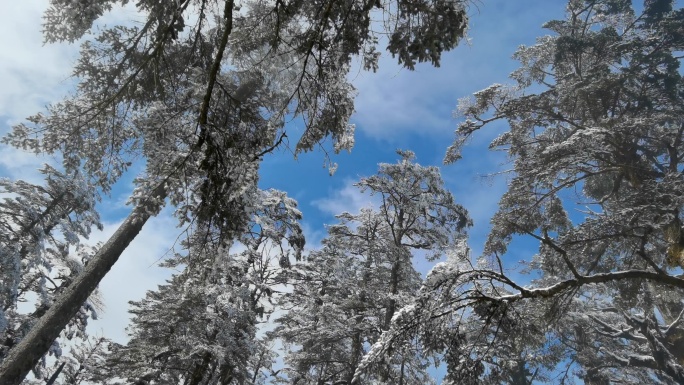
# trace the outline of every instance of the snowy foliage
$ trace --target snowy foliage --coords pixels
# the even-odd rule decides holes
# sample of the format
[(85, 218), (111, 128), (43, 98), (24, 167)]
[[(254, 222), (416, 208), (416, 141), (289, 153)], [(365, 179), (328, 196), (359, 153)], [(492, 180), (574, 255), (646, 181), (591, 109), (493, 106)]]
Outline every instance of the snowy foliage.
[(428, 258), (441, 256), (450, 245), (464, 237), (463, 230), (470, 222), (465, 210), (454, 202), (453, 196), (445, 189), (438, 168), (419, 166), (410, 151), (399, 151), (402, 158), (398, 164), (380, 164), (378, 174), (361, 180), (356, 186), (381, 196), (381, 206), (375, 209), (362, 209), (359, 214), (343, 213), (337, 216), (340, 223), (330, 226), (322, 248), (311, 252), (304, 263), (295, 266), (290, 277), (293, 287), (292, 292), (284, 296), (281, 306), (287, 311), (277, 320), (278, 326), (271, 337), (284, 340), (286, 348), (284, 376), (279, 379), (280, 383), (303, 384), (350, 384), (354, 381), (363, 383), (410, 384), (431, 384), (433, 380), (426, 370), (430, 365), (429, 355), (425, 355), (417, 340), (394, 348), (392, 354), (373, 361), (372, 369), (359, 364), (371, 345), (379, 340), (397, 316), (397, 310), (412, 302), (422, 280), (412, 264), (413, 254), (419, 250), (428, 250)]
[(215, 228), (199, 229), (185, 241), (185, 251), (168, 260), (165, 264), (182, 270), (157, 290), (148, 292), (144, 300), (131, 302), (133, 319), (129, 329), (130, 340), (126, 345), (112, 344), (102, 369), (108, 379), (105, 383), (119, 384), (136, 383), (159, 384), (177, 383), (198, 384), (262, 384), (270, 375), (270, 369), (275, 356), (269, 345), (256, 335), (259, 323), (268, 319), (274, 308), (274, 301), (291, 264), (290, 253), (298, 259), (304, 244), (298, 221), (301, 217), (295, 202), (278, 190), (259, 191), (259, 206), (253, 208), (251, 231), (238, 239), (239, 243), (231, 247)]
[(137, 1), (136, 8), (147, 21), (138, 25), (107, 26), (91, 32), (93, 22), (117, 3), (125, 5), (128, 1), (101, 0), (73, 1), (54, 0), (45, 15), (46, 41), (83, 40), (80, 58), (73, 72), (80, 82), (76, 94), (50, 107), (48, 115), (38, 114), (30, 119), (31, 125), (20, 124), (5, 140), (13, 145), (39, 152), (62, 152), (66, 170), (81, 169), (105, 192), (135, 160), (144, 157), (148, 171), (139, 181), (141, 198), (161, 181), (168, 184), (169, 196), (176, 202), (187, 201), (189, 191), (201, 202), (224, 202), (228, 207), (215, 211), (218, 216), (237, 209), (242, 192), (256, 181), (260, 157), (283, 139), (285, 116), (301, 116), (306, 124), (295, 151), (308, 151), (330, 135), (335, 151), (352, 148), (354, 128), (347, 123), (353, 110), (354, 89), (346, 79), (352, 56), (360, 55), (374, 62), (366, 64), (370, 68), (377, 68), (377, 33), (371, 30), (371, 13), (376, 7), (399, 11), (384, 13), (392, 40), (389, 49), (409, 69), (417, 62), (429, 61), (438, 66), (442, 51), (453, 48), (466, 30), (465, 5), (459, 1), (388, 2), (327, 1), (322, 4), (298, 1), (224, 1), (188, 0), (165, 4), (154, 1)]
[[(459, 159), (462, 146), (479, 130), (495, 121), (504, 120), (510, 128), (490, 144), (508, 151), (514, 172), (494, 218), (483, 256), (471, 264), (460, 261), (438, 266), (423, 284), (420, 298), (398, 317), (391, 330), (374, 351), (382, 353), (409, 336), (420, 336), (425, 345), (444, 353), (450, 383), (497, 383), (526, 384), (534, 382), (571, 383), (578, 378), (593, 384), (624, 383), (684, 383), (682, 278), (684, 234), (682, 226), (684, 153), (683, 88), (679, 54), (684, 46), (684, 10), (674, 10), (672, 0), (645, 1), (642, 14), (636, 14), (628, 0), (569, 0), (566, 19), (548, 22), (546, 26), (554, 35), (540, 38), (535, 46), (519, 48), (514, 56), (522, 66), (512, 73), (513, 86), (494, 85), (460, 102), (459, 113), (466, 119), (458, 126), (456, 142), (447, 150), (446, 163)], [(516, 283), (506, 254), (511, 241), (518, 236), (531, 237), (539, 242), (539, 250), (523, 272), (534, 278), (526, 286)]]
[[(92, 254), (91, 248), (81, 243), (81, 238), (87, 238), (93, 226), (100, 227), (99, 217), (94, 209), (93, 189), (78, 174), (66, 175), (47, 165), (40, 170), (45, 177), (45, 185), (35, 185), (21, 181), (0, 180), (0, 212), (0, 289), (0, 359), (29, 331), (33, 324), (52, 304), (54, 300), (80, 271)], [(87, 301), (72, 319), (62, 334), (62, 338), (84, 337), (88, 318), (97, 318), (96, 301)], [(61, 356), (61, 341), (56, 341), (50, 350), (51, 355)], [(45, 368), (45, 359), (35, 369), (35, 375), (39, 378), (43, 376)]]

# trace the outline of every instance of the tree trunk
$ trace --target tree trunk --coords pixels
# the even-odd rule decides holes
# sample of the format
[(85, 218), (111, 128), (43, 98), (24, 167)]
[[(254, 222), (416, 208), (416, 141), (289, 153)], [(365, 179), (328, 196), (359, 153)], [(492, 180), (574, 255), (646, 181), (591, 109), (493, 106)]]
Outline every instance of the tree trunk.
[[(354, 334), (352, 338), (351, 354), (350, 359), (350, 369), (345, 379), (345, 384), (352, 384), (354, 376), (358, 367), (359, 362), (363, 354), (362, 350), (363, 346), (361, 331), (357, 330)], [(358, 316), (356, 317), (357, 325), (362, 321), (362, 317)]]
[[(135, 208), (113, 235), (101, 248), (49, 309), (38, 321), (24, 338), (12, 348), (0, 366), (0, 385), (19, 385), (28, 373), (48, 350), (55, 340), (84, 303), (130, 243), (139, 233), (143, 226), (150, 217), (151, 208), (144, 205)], [(152, 196), (161, 200), (165, 198), (166, 192), (162, 184), (153, 191)]]
[[(401, 266), (401, 261), (398, 260), (393, 263), (391, 271), (390, 282), (390, 294), (394, 297), (398, 292), (399, 275)], [(396, 299), (391, 298), (385, 313), (385, 317), (383, 325), (382, 330), (385, 331), (389, 330), (391, 323), (392, 318), (396, 310)]]
[(66, 363), (67, 362), (62, 362), (60, 366), (58, 368), (49, 379), (46, 383), (46, 385), (53, 385), (57, 379), (59, 375), (63, 369)]
[(211, 353), (207, 352), (204, 355), (202, 360), (200, 364), (196, 365), (190, 378), (189, 385), (199, 385), (205, 377), (205, 374), (210, 363), (212, 357)]

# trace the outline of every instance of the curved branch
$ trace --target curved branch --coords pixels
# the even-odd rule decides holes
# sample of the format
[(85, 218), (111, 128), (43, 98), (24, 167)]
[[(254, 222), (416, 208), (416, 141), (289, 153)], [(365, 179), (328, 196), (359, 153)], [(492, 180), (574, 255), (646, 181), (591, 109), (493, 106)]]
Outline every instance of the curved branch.
[(561, 293), (567, 289), (580, 287), (587, 284), (612, 282), (630, 279), (637, 279), (657, 282), (684, 289), (684, 279), (668, 275), (648, 271), (638, 270), (625, 270), (609, 273), (604, 273), (578, 277), (559, 282), (553, 285), (542, 288), (527, 289), (523, 288), (519, 293), (500, 297), (499, 299), (511, 302), (527, 298), (550, 298)]

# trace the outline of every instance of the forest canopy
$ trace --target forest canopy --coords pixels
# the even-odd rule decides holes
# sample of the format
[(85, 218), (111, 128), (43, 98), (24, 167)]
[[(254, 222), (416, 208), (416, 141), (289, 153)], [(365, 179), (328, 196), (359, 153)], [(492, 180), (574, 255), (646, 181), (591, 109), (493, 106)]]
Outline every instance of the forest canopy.
[[(335, 212), (313, 243), (301, 197), (263, 184), (269, 159), (285, 154), (309, 161), (306, 152), (319, 152), (332, 175), (337, 167), (335, 154), (363, 145), (354, 120), (356, 91), (353, 72), (395, 65), (410, 71), (441, 66), (479, 17), (474, 4), (458, 0), (309, 1), (295, 0), (182, 0), (176, 1), (50, 0), (42, 25), (45, 43), (78, 43), (81, 49), (72, 69), (76, 87), (64, 98), (16, 125), (2, 139), (4, 145), (58, 160), (39, 169), (40, 179), (0, 178), (0, 384), (316, 384), (548, 384), (684, 383), (684, 235), (682, 207), (684, 203), (684, 90), (680, 65), (684, 48), (684, 11), (672, 0), (568, 0), (564, 14), (550, 15), (534, 44), (509, 47), (516, 64), (508, 79), (484, 79), (493, 85), (458, 100), (455, 140), (447, 147), (438, 138), (447, 168), (421, 164), (412, 148), (399, 149), (390, 162), (380, 162), (372, 175), (355, 178), (350, 190), (365, 202), (355, 209)], [(87, 329), (107, 306), (96, 289), (125, 250), (164, 209), (176, 218), (161, 265), (170, 272), (168, 280), (130, 303), (126, 342), (91, 334)], [(504, 189), (482, 244), (474, 244), (472, 210), (450, 186), (455, 171), (487, 156), (469, 151), (474, 142), (493, 137), (489, 149), (505, 153)], [(128, 201), (130, 213), (106, 242), (94, 245), (86, 240), (108, 220), (102, 208), (123, 179), (135, 173)], [(112, 26), (101, 21), (123, 6), (136, 16)], [(522, 251), (516, 244), (522, 240), (533, 246)]]

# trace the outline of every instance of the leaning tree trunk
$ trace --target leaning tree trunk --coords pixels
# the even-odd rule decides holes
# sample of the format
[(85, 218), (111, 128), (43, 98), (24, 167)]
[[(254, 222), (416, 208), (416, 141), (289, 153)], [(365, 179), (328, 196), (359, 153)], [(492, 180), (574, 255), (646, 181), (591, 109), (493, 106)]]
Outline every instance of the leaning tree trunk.
[[(152, 209), (146, 205), (141, 205), (134, 209), (113, 235), (98, 251), (74, 280), (20, 342), (10, 350), (0, 366), (0, 385), (19, 385), (28, 373), (46, 352), (82, 305), (94, 291), (107, 273), (130, 243), (138, 234), (151, 215)], [(162, 184), (152, 193), (152, 197), (164, 200), (166, 192)]]

